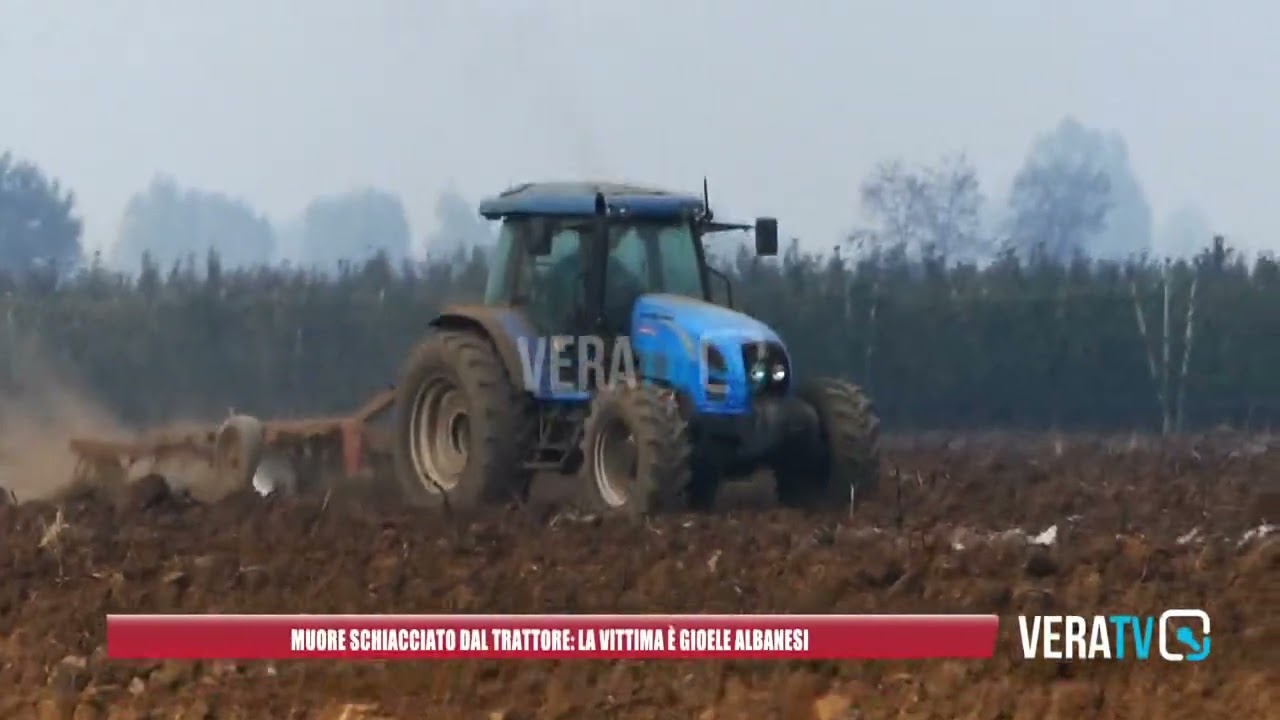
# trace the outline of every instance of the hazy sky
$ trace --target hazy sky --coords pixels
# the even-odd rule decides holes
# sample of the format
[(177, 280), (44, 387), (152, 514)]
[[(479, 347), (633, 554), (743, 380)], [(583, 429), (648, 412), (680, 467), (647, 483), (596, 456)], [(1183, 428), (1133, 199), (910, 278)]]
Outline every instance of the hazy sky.
[(435, 193), (451, 184), (473, 200), (518, 180), (573, 176), (622, 178), (697, 189), (706, 173), (722, 215), (778, 214), (785, 232), (827, 247), (856, 219), (857, 183), (878, 160), (898, 155), (917, 162), (965, 150), (980, 169), (988, 194), (1000, 199), (1034, 137), (1071, 112), (1087, 125), (1122, 132), (1159, 224), (1168, 213), (1191, 203), (1245, 248), (1280, 247), (1276, 173), (1280, 166), (1280, 4), (1258, 0), (1188, 1), (886, 0), (219, 0), (0, 0), (0, 146), (37, 162), (78, 192), (90, 245), (113, 241), (124, 203), (158, 172), (172, 173), (182, 183), (244, 197), (279, 221), (291, 217), (314, 196), (372, 183), (402, 194), (419, 239), (432, 229)]

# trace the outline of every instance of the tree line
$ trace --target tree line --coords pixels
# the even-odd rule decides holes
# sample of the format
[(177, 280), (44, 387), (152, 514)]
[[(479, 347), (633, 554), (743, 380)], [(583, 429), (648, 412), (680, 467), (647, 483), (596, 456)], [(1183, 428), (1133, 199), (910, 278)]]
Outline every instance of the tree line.
[[(1189, 429), (1221, 424), (1260, 427), (1280, 419), (1280, 264), (1266, 256), (1250, 263), (1220, 243), (1192, 260), (1169, 263), (1023, 258), (1009, 252), (982, 266), (911, 258), (903, 246), (861, 257), (804, 253), (794, 243), (779, 259), (758, 259), (745, 251), (719, 262), (732, 280), (735, 306), (775, 326), (792, 349), (798, 375), (834, 374), (853, 378), (869, 389), (887, 426), (901, 430), (950, 428)], [(263, 414), (334, 412), (357, 404), (366, 394), (392, 383), (405, 354), (445, 303), (480, 298), (487, 270), (483, 251), (445, 259), (396, 265), (383, 255), (329, 274), (269, 267), (225, 269), (216, 256), (164, 270), (152, 263), (135, 277), (92, 267), (53, 289), (0, 277), (0, 384), (19, 390), (31, 365), (22, 354), (38, 345), (40, 366), (74, 379), (122, 419), (140, 424), (182, 417), (223, 417), (230, 407)]]
[[(799, 373), (848, 375), (868, 387), (888, 426), (906, 429), (961, 427), (1158, 428), (1269, 425), (1280, 411), (1280, 388), (1272, 368), (1280, 366), (1280, 310), (1274, 258), (1244, 259), (1220, 241), (1209, 248), (1209, 222), (1191, 209), (1177, 211), (1178, 260), (1155, 260), (1151, 211), (1120, 137), (1067, 118), (1034, 140), (1002, 203), (991, 204), (972, 164), (961, 154), (922, 166), (889, 159), (866, 176), (857, 195), (860, 223), (829, 253), (804, 252), (797, 241), (777, 260), (720, 252), (715, 262), (732, 278), (736, 306), (772, 324), (791, 343)], [(0, 153), (0, 384), (18, 390), (33, 365), (75, 379), (125, 420), (144, 424), (181, 416), (222, 416), (230, 406), (259, 413), (333, 412), (392, 382), (401, 359), (445, 303), (480, 297), (492, 231), (456, 192), (439, 198), (440, 232), (427, 239), (435, 253), (416, 261), (407, 250), (411, 234), (399, 197), (374, 189), (318, 198), (282, 230), (240, 200), (159, 179), (127, 204), (114, 251), (119, 257), (84, 256), (74, 195), (36, 166)], [(280, 243), (303, 248), (311, 263), (280, 263)]]
[[(277, 224), (245, 200), (225, 193), (184, 186), (171, 176), (160, 175), (127, 202), (109, 247), (88, 254), (82, 243), (82, 221), (76, 214), (75, 195), (31, 162), (0, 151), (0, 269), (29, 275), (33, 272), (63, 275), (94, 260), (117, 271), (136, 272), (145, 259), (165, 267), (216, 249), (225, 265), (241, 267), (285, 262), (330, 270), (343, 260), (364, 260), (380, 252), (397, 261), (415, 256), (415, 243), (404, 204), (399, 196), (382, 188), (367, 187), (316, 197), (297, 216)], [(423, 239), (433, 253), (447, 255), (458, 248), (492, 244), (492, 229), (474, 213), (474, 207), (455, 190), (442, 191), (436, 202), (437, 229)]]
[[(273, 220), (246, 200), (227, 193), (185, 186), (168, 174), (161, 174), (127, 202), (108, 245), (86, 253), (73, 194), (33, 163), (0, 152), (0, 269), (29, 273), (34, 267), (59, 276), (94, 259), (115, 270), (135, 273), (146, 257), (164, 267), (214, 249), (228, 268), (282, 263), (332, 270), (339, 261), (362, 261), (381, 251), (395, 262), (422, 256), (447, 257), (456, 250), (493, 244), (493, 229), (476, 215), (474, 205), (452, 188), (438, 194), (435, 209), (437, 227), (416, 241), (401, 197), (386, 189), (367, 187), (313, 198), (296, 217)], [(928, 250), (953, 260), (991, 261), (1001, 248), (1012, 246), (1064, 260), (1081, 251), (1094, 258), (1121, 259), (1162, 246), (1162, 253), (1183, 255), (1202, 244), (1209, 233), (1207, 220), (1192, 207), (1173, 211), (1157, 234), (1142, 185), (1129, 163), (1125, 141), (1117, 134), (1090, 128), (1070, 116), (1032, 141), (1022, 166), (1001, 203), (990, 203), (971, 162), (963, 155), (945, 157), (929, 165), (914, 166), (895, 158), (879, 164), (865, 180), (856, 200), (863, 224), (853, 228), (850, 239), (861, 245), (881, 247), (903, 244), (916, 251)]]

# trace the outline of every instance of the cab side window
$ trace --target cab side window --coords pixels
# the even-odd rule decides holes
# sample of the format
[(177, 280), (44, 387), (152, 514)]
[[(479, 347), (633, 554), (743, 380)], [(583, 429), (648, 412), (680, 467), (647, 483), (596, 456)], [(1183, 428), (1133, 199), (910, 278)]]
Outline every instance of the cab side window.
[(649, 262), (648, 251), (644, 240), (635, 228), (628, 228), (617, 240), (610, 253), (612, 269), (617, 269), (627, 272), (631, 280), (642, 288), (648, 290), (651, 285), (651, 270)]
[(516, 297), (527, 306), (535, 321), (545, 330), (555, 332), (570, 329), (574, 316), (584, 297), (581, 248), (583, 238), (578, 230), (561, 228), (553, 232), (550, 251), (546, 256), (534, 256), (523, 249), (516, 287)]
[(630, 315), (636, 298), (657, 288), (653, 271), (660, 269), (651, 262), (651, 250), (641, 229), (632, 226), (612, 229), (610, 241), (611, 245), (606, 276), (604, 317), (607, 327), (617, 332), (624, 332), (629, 324)]
[(662, 288), (664, 292), (683, 295), (701, 299), (703, 295), (703, 283), (695, 243), (691, 241), (689, 229), (682, 227), (668, 227), (659, 231), (656, 243), (661, 255)]

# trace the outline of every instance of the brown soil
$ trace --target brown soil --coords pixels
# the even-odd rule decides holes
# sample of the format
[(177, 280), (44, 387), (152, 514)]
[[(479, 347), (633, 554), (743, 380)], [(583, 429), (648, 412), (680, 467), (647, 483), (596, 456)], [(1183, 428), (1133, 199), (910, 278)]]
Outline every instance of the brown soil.
[[(1201, 439), (1197, 448), (1080, 441), (1060, 449), (1036, 438), (905, 443), (888, 457), (884, 497), (856, 512), (809, 516), (770, 509), (759, 486), (727, 492), (719, 514), (665, 517), (648, 523), (587, 521), (545, 505), (466, 519), (414, 514), (364, 501), (262, 501), (245, 495), (208, 506), (183, 502), (148, 478), (121, 495), (79, 490), (60, 501), (0, 506), (0, 717), (367, 718), (700, 718), (1035, 718), (1263, 718), (1280, 706), (1280, 544), (1276, 535), (1239, 543), (1246, 531), (1279, 518), (1280, 453), (1251, 442)], [(104, 613), (121, 611), (322, 612), (842, 612), (1157, 613), (1169, 607), (1203, 607), (1213, 616), (1213, 655), (1200, 664), (1020, 661), (1015, 621), (1005, 621), (997, 659), (982, 662), (756, 663), (735, 662), (210, 663), (123, 664), (104, 660)], [(1056, 524), (1057, 544), (1047, 548), (990, 532), (1018, 528), (1037, 534)]]

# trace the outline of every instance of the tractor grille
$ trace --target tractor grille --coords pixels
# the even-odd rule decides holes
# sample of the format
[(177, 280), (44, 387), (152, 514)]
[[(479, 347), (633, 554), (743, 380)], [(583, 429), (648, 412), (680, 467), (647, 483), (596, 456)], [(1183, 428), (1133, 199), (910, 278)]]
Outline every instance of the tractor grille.
[(743, 361), (749, 387), (753, 396), (781, 396), (787, 393), (791, 385), (791, 370), (786, 353), (782, 345), (778, 342), (744, 343), (742, 350)]

